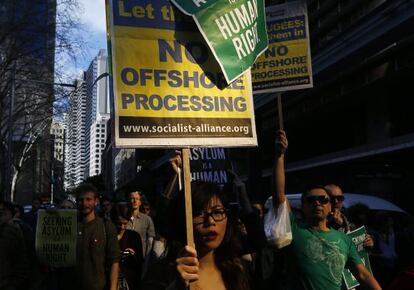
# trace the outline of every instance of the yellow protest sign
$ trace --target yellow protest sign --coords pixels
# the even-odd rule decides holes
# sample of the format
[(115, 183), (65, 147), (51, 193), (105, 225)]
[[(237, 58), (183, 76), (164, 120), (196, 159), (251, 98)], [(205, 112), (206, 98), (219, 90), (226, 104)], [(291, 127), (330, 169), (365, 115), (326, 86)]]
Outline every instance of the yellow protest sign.
[(112, 71), (115, 119), (115, 142), (117, 147), (160, 147), (219, 146), (223, 147), (236, 146), (252, 146), (257, 145), (254, 118), (250, 72), (228, 85), (219, 66), (192, 19), (178, 12), (168, 0), (128, 0), (108, 0), (110, 48), (112, 63)]
[(54, 267), (67, 267), (76, 265), (76, 254), (77, 232), (77, 210), (52, 210), (54, 211), (39, 210), (36, 233), (36, 253), (40, 262)]
[(309, 88), (313, 87), (312, 69), (310, 48), (308, 23), (306, 1), (294, 1), (272, 6), (266, 8), (267, 25), (269, 42), (269, 48), (256, 62), (251, 69), (252, 75), (254, 93), (266, 93)]

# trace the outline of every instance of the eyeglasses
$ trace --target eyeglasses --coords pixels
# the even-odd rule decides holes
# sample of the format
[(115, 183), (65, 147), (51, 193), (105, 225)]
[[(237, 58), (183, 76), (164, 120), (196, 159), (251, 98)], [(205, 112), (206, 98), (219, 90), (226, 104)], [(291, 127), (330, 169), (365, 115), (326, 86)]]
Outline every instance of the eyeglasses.
[(338, 196), (331, 196), (331, 200), (332, 199), (338, 202), (343, 202), (345, 200), (345, 196), (344, 195), (340, 195)]
[(321, 204), (326, 204), (330, 202), (330, 198), (326, 196), (320, 195), (309, 195), (311, 196), (306, 196), (305, 199), (306, 203), (313, 204), (317, 202), (317, 201)]
[(212, 217), (212, 219), (216, 222), (220, 222), (226, 219), (227, 217), (227, 210), (225, 209), (214, 209), (210, 212), (201, 212), (201, 213), (194, 216), (193, 221), (194, 225), (197, 225), (204, 224), (208, 218), (208, 217)]

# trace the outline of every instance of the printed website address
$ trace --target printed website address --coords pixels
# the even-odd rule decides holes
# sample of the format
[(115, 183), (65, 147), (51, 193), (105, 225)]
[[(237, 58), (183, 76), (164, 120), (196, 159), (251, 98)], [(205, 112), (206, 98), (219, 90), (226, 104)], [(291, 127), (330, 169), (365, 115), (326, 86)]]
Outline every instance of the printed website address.
[(250, 134), (250, 126), (231, 126), (227, 125), (221, 126), (207, 124), (203, 124), (194, 126), (193, 125), (177, 124), (168, 124), (166, 125), (155, 125), (151, 126), (145, 125), (124, 125), (122, 130), (126, 133), (201, 133), (241, 133), (246, 136)]
[(247, 118), (169, 118), (147, 117), (119, 116), (119, 134), (120, 138), (202, 138), (206, 137), (219, 138), (244, 138), (253, 136), (253, 130), (251, 119)]

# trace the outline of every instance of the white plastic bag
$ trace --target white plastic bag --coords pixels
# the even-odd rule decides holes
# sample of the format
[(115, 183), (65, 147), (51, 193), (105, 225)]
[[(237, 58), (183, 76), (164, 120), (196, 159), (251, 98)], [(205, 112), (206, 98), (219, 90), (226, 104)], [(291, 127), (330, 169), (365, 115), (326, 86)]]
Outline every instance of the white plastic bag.
[(292, 241), (292, 233), (288, 207), (287, 200), (283, 203), (279, 205), (276, 216), (275, 214), (272, 199), (271, 197), (266, 201), (265, 206), (268, 210), (267, 214), (265, 215), (264, 222), (265, 234), (267, 239), (270, 244), (275, 246), (280, 249), (289, 245)]

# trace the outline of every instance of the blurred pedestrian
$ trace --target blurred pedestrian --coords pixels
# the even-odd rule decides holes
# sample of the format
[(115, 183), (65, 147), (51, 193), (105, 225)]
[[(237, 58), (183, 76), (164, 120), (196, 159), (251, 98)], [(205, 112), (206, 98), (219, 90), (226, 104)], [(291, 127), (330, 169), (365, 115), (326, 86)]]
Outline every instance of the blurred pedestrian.
[(373, 234), (376, 241), (376, 245), (373, 250), (371, 255), (372, 267), (374, 272), (377, 273), (381, 285), (388, 285), (396, 275), (397, 257), (396, 249), (395, 246), (396, 240), (394, 229), (393, 218), (389, 213), (380, 211), (376, 213), (375, 220), (373, 227), (374, 229)]
[(127, 229), (132, 230), (136, 232), (140, 235), (142, 242), (143, 249), (143, 253), (144, 259), (146, 256), (152, 248), (153, 241), (155, 236), (155, 230), (152, 218), (145, 214), (140, 212), (141, 202), (141, 194), (138, 190), (130, 193), (130, 201), (129, 205), (130, 207), (131, 217), (127, 225)]
[(40, 198), (36, 197), (32, 200), (31, 210), (27, 213), (24, 214), (23, 219), (31, 228), (34, 234), (36, 232), (37, 220), (37, 213), (40, 208), (42, 204), (42, 202)]
[(121, 253), (119, 287), (119, 290), (129, 289), (130, 290), (136, 290), (141, 289), (139, 288), (142, 271), (142, 265), (144, 261), (142, 247), (142, 241), (140, 236), (137, 232), (127, 229), (126, 226), (130, 218), (130, 214), (128, 208), (120, 204), (118, 204), (113, 207), (111, 214), (113, 223), (117, 226), (117, 236), (119, 243)]
[(116, 290), (118, 281), (120, 253), (116, 230), (112, 223), (103, 221), (100, 217), (96, 216), (95, 211), (98, 201), (97, 189), (93, 185), (87, 184), (82, 184), (76, 189), (77, 197), (77, 201), (80, 217), (80, 221), (78, 225), (77, 258), (77, 274), (78, 290), (104, 290), (102, 289)]
[(113, 205), (112, 201), (107, 197), (105, 196), (101, 199), (100, 203), (101, 207), (101, 217), (106, 221), (111, 221), (111, 212)]
[(76, 209), (76, 203), (70, 199), (65, 199), (60, 203), (59, 208), (62, 209)]
[(152, 211), (150, 203), (148, 201), (144, 201), (146, 202), (143, 202), (141, 208), (141, 212), (151, 217), (152, 215), (151, 216)]
[(15, 219), (22, 220), (24, 215), (24, 210), (23, 206), (16, 204), (14, 204), (14, 207), (15, 213), (13, 217)]
[(23, 235), (20, 229), (17, 225), (13, 224), (12, 220), (14, 213), (14, 205), (8, 202), (0, 201), (0, 289), (5, 290), (20, 290), (27, 289), (28, 268), (27, 265), (27, 253)]
[(370, 211), (368, 206), (362, 203), (356, 203), (347, 209), (347, 214), (349, 218), (350, 223), (354, 225), (356, 229), (362, 226), (368, 227), (371, 227), (370, 215)]
[(413, 225), (399, 232), (396, 236), (396, 251), (398, 255), (399, 262), (401, 270), (395, 278), (388, 289), (389, 290), (410, 290), (414, 289), (414, 227)]

